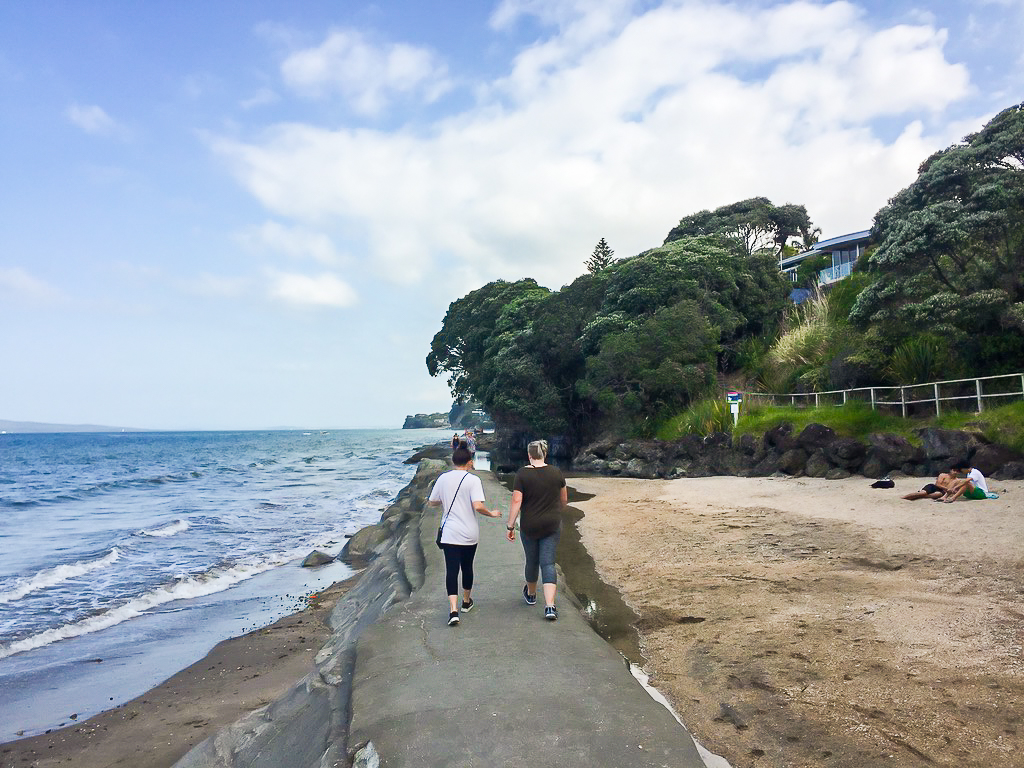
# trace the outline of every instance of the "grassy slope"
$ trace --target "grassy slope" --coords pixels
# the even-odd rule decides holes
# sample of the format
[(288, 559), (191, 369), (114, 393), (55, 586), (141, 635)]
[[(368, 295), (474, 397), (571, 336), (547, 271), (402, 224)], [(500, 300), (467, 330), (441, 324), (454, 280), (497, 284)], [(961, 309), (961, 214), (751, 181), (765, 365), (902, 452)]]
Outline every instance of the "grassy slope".
[(867, 405), (855, 404), (839, 407), (803, 408), (767, 406), (756, 406), (741, 413), (739, 423), (733, 432), (737, 435), (748, 433), (759, 436), (772, 427), (785, 422), (792, 423), (797, 433), (810, 423), (826, 424), (840, 435), (865, 439), (872, 433), (888, 433), (901, 435), (913, 442), (919, 442), (915, 431), (923, 427), (934, 426), (950, 429), (964, 429), (978, 431), (992, 442), (1004, 445), (1018, 452), (1024, 453), (1024, 402), (988, 409), (981, 413), (949, 413), (939, 418), (903, 418), (871, 410)]

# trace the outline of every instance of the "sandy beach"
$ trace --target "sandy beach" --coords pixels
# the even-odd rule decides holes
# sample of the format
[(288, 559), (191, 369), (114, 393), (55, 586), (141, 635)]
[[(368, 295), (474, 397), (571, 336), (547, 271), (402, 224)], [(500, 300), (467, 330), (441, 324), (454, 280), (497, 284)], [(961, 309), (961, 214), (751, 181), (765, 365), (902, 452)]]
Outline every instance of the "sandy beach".
[(594, 498), (574, 505), (583, 511), (582, 538), (603, 579), (618, 588), (640, 617), (638, 625), (652, 683), (667, 696), (697, 739), (739, 768), (798, 766), (1022, 766), (1024, 699), (1024, 481), (989, 481), (1000, 499), (947, 504), (899, 499), (924, 484), (922, 478), (899, 478), (895, 489), (872, 489), (866, 478), (835, 480), (718, 477), (667, 481), (574, 477), (569, 484)]
[(313, 657), (331, 635), (327, 620), (336, 602), (347, 592), (357, 576), (334, 585), (309, 598), (307, 607), (266, 627), (219, 643), (207, 656), (136, 699), (87, 720), (45, 734), (0, 745), (0, 768), (47, 768), (69, 764), (79, 768), (107, 768), (113, 766), (164, 768), (172, 765), (197, 744), (249, 712), (263, 706), (287, 692), (313, 669)]

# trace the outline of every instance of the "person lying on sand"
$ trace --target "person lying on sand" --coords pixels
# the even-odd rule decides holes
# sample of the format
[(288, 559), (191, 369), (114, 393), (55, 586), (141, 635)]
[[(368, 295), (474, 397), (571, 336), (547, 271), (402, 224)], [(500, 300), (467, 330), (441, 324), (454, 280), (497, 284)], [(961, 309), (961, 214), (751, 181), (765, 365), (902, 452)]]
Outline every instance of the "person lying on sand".
[(955, 480), (955, 478), (952, 474), (943, 472), (938, 474), (934, 483), (929, 483), (923, 486), (920, 491), (911, 493), (901, 497), (906, 500), (916, 500), (927, 498), (938, 500), (943, 497)]
[(983, 500), (988, 498), (988, 491), (987, 482), (984, 476), (979, 470), (968, 465), (952, 467), (950, 471), (955, 478), (960, 474), (966, 474), (966, 478), (954, 480), (944, 495), (939, 500), (949, 503), (956, 500), (962, 496), (967, 499), (974, 500)]

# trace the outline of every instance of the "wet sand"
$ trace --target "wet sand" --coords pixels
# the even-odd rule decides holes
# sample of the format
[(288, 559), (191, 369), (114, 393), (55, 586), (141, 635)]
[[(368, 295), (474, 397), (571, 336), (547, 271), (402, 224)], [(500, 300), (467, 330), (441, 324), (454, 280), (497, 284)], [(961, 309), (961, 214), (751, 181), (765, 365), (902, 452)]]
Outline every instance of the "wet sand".
[(0, 745), (0, 768), (50, 768), (67, 764), (78, 768), (107, 768), (111, 766), (161, 768), (173, 765), (196, 744), (242, 716), (273, 701), (293, 687), (313, 669), (313, 657), (331, 635), (327, 621), (334, 604), (348, 591), (356, 576), (321, 591), (309, 598), (307, 607), (264, 628), (221, 642), (204, 658), (143, 695), (119, 707), (48, 733)]
[(594, 498), (574, 503), (585, 515), (578, 526), (602, 578), (618, 589), (640, 617), (637, 624), (651, 682), (668, 697), (696, 738), (739, 768), (795, 766), (898, 766), (1024, 766), (1021, 730), (1024, 713), (1024, 481), (989, 482), (1001, 499), (947, 504), (898, 498), (922, 485), (921, 478), (900, 478), (894, 490), (870, 489), (870, 481), (717, 477), (674, 481), (574, 477), (569, 484)]

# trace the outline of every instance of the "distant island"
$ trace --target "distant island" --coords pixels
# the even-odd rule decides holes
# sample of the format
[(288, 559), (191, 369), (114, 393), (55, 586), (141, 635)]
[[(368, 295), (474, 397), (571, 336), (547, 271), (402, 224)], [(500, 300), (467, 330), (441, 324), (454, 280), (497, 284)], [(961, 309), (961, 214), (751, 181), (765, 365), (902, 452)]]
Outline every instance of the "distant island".
[(446, 428), (450, 427), (449, 418), (448, 413), (440, 413), (407, 415), (402, 428), (407, 429), (438, 428)]
[(423, 413), (406, 416), (402, 429), (443, 428), (464, 429), (493, 428), (493, 421), (476, 400), (470, 400), (462, 403), (454, 402), (449, 412)]
[(0, 432), (7, 433), (55, 433), (78, 432), (143, 432), (148, 430), (138, 428), (120, 427), (85, 424), (74, 425), (45, 423), (25, 421), (13, 421), (0, 419)]

